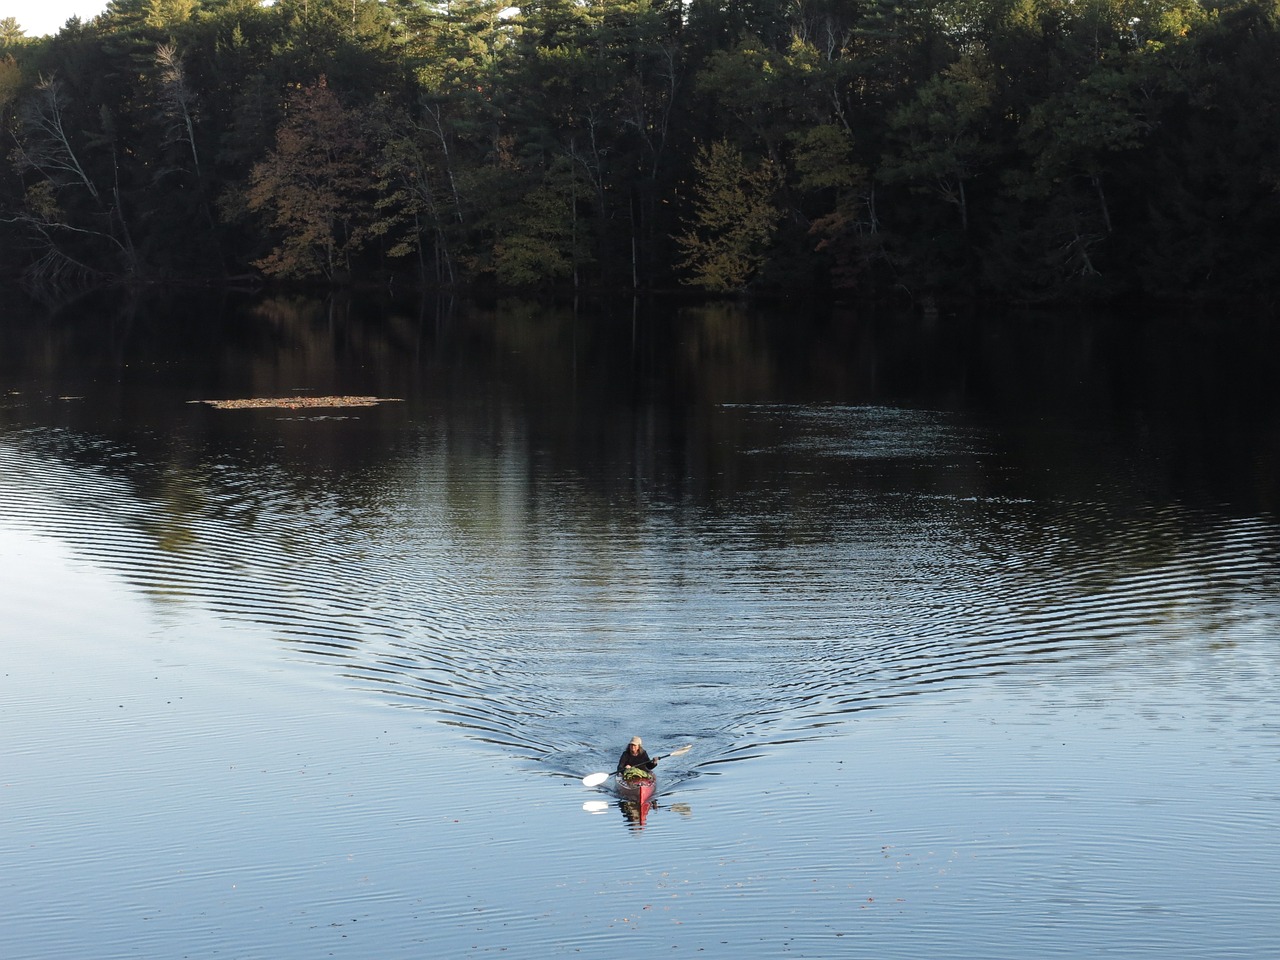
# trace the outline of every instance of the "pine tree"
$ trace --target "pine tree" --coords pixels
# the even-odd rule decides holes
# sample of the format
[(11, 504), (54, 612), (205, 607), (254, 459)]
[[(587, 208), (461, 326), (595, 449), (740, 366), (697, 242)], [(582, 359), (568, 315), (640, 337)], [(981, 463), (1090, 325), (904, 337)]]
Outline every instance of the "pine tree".
[(716, 292), (732, 292), (744, 290), (765, 261), (768, 245), (776, 229), (779, 217), (773, 198), (777, 183), (774, 165), (766, 159), (753, 168), (748, 167), (740, 151), (725, 141), (718, 141), (699, 150), (695, 165), (697, 179), (695, 184), (694, 213), (690, 229), (676, 240), (684, 256), (682, 265), (689, 273), (688, 283)]

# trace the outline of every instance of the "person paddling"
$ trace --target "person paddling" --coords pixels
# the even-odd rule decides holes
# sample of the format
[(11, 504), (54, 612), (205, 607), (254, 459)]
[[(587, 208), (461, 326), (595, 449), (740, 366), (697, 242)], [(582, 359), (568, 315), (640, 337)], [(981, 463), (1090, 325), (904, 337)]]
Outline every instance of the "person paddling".
[(620, 776), (625, 774), (626, 769), (630, 767), (645, 771), (652, 771), (659, 760), (651, 758), (643, 748), (641, 737), (635, 736), (631, 740), (619, 759), (617, 767), (617, 772)]

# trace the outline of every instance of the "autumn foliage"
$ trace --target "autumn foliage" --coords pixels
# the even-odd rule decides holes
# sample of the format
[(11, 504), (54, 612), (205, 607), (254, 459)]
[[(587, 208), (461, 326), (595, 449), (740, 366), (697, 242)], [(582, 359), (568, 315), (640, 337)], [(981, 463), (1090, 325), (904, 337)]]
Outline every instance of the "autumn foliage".
[(287, 278), (303, 278), (319, 274), (331, 279), (350, 272), (353, 259), (370, 238), (376, 199), (368, 174), (376, 159), (359, 113), (343, 107), (323, 76), (316, 84), (297, 88), (290, 96), (270, 154), (251, 169), (246, 204), (249, 211), (264, 213), (278, 240), (269, 254), (253, 263), (267, 274)]

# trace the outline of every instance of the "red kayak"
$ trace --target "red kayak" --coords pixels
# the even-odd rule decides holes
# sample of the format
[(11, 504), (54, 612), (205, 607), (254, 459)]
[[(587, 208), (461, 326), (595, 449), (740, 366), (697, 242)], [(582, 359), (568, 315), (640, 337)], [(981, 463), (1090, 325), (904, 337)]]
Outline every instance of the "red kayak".
[(643, 809), (649, 805), (656, 790), (656, 779), (651, 775), (640, 777), (626, 778), (619, 774), (615, 779), (616, 792), (621, 799), (638, 802)]

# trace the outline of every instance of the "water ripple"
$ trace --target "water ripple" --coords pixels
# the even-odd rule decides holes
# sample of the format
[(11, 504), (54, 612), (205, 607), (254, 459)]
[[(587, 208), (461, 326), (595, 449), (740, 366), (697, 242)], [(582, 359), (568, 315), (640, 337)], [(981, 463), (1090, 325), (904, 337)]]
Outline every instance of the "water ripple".
[[(1273, 522), (1166, 507), (1119, 512), (1100, 503), (878, 489), (878, 480), (853, 497), (834, 497), (820, 467), (780, 513), (776, 493), (744, 496), (733, 509), (655, 510), (626, 523), (588, 502), (571, 505), (564, 484), (533, 489), (511, 465), (490, 464), (465, 498), (451, 496), (449, 473), (407, 461), (378, 476), (316, 486), (271, 464), (207, 463), (177, 477), (103, 442), (53, 430), (12, 433), (0, 446), (0, 521), (66, 544), (80, 560), (108, 570), (159, 605), (193, 607), (268, 630), (283, 651), (385, 701), (423, 710), (479, 739), (569, 773), (597, 765), (601, 741), (612, 745), (643, 728), (671, 743), (699, 740), (701, 770), (748, 757), (906, 698), (993, 682), (1048, 683), (1095, 671), (1176, 669), (1216, 645), (1275, 635), (1280, 597), (1280, 537)], [(982, 461), (985, 440), (936, 414), (880, 408), (743, 408), (726, 411), (756, 422), (789, 421), (789, 439), (753, 448), (762, 457), (814, 456), (830, 461), (898, 462), (937, 474), (927, 486), (949, 486), (948, 476)]]

